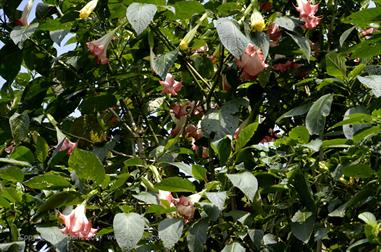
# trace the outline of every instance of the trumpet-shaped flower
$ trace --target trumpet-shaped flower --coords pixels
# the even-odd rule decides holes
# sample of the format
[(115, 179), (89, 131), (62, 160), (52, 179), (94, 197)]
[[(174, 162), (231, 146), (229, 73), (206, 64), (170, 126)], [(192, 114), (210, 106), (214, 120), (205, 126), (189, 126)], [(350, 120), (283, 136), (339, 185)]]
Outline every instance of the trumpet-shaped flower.
[(185, 124), (186, 126), (187, 118), (188, 114), (194, 110), (195, 104), (194, 102), (189, 102), (189, 101), (181, 105), (177, 103), (172, 106), (171, 114), (172, 120), (176, 123), (176, 127), (172, 130), (171, 134), (172, 136), (176, 136), (183, 131)]
[(159, 81), (159, 82), (163, 87), (163, 93), (165, 93), (171, 95), (176, 96), (179, 91), (180, 91), (182, 87), (182, 83), (175, 80), (171, 73), (167, 73), (166, 77), (164, 81)]
[(84, 19), (90, 16), (90, 15), (96, 7), (98, 2), (98, 0), (92, 0), (88, 2), (80, 11), (79, 15), (80, 19)]
[(195, 211), (196, 209), (191, 199), (187, 197), (181, 196), (180, 198), (175, 201), (176, 209), (177, 213), (184, 218), (185, 223), (188, 223), (194, 216)]
[(304, 26), (306, 29), (312, 29), (319, 25), (321, 18), (314, 16), (309, 16), (301, 18), (305, 23)]
[(33, 0), (29, 0), (23, 11), (22, 15), (20, 19), (16, 20), (16, 24), (21, 26), (25, 26), (28, 25), (28, 18), (32, 9), (33, 5)]
[(264, 19), (260, 12), (258, 10), (254, 10), (251, 16), (251, 27), (252, 31), (255, 31), (262, 32), (265, 28), (266, 27)]
[(295, 8), (299, 13), (301, 18), (304, 17), (310, 16), (314, 16), (318, 10), (318, 4), (314, 5), (311, 4), (310, 0), (297, 0), (297, 5)]
[(240, 60), (237, 60), (237, 66), (242, 69), (242, 73), (241, 78), (247, 80), (253, 79), (254, 78), (268, 66), (265, 62), (264, 54), (261, 50), (251, 43), (249, 43), (246, 48), (245, 51), (241, 57)]
[(92, 224), (87, 218), (85, 214), (85, 205), (81, 204), (76, 207), (69, 215), (64, 215), (60, 213), (59, 217), (62, 222), (63, 222), (65, 226), (61, 231), (65, 234), (69, 235), (69, 236), (85, 240), (87, 240), (95, 236), (97, 229), (92, 228)]
[(58, 146), (58, 151), (67, 151), (67, 155), (70, 156), (74, 150), (76, 147), (77, 149), (78, 143), (74, 143), (69, 140), (66, 137)]
[(99, 39), (88, 42), (86, 44), (89, 50), (96, 58), (97, 65), (98, 64), (108, 64), (109, 60), (107, 57), (107, 48), (111, 41), (115, 32), (116, 31), (113, 31), (109, 32)]

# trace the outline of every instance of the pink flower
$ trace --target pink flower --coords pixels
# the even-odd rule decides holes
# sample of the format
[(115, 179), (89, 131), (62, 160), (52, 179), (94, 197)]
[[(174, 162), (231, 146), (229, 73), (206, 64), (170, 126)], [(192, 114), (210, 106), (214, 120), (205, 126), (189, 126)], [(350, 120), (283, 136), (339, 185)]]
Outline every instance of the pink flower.
[(188, 114), (194, 110), (195, 104), (194, 102), (189, 102), (189, 101), (181, 105), (177, 103), (172, 106), (172, 108), (170, 112), (172, 119), (176, 124), (176, 127), (172, 130), (171, 135), (173, 136), (177, 136), (180, 132), (181, 134), (185, 125), (186, 125), (187, 119)]
[(91, 223), (87, 218), (85, 214), (85, 206), (86, 205), (82, 204), (76, 207), (69, 215), (64, 215), (60, 213), (59, 217), (63, 222), (65, 226), (61, 231), (65, 234), (66, 234), (72, 237), (77, 238), (84, 240), (87, 240), (95, 236), (97, 229), (92, 228), (92, 224)]
[(318, 4), (314, 5), (310, 4), (310, 0), (297, 0), (297, 4), (299, 5), (294, 8), (299, 12), (300, 16), (300, 20), (301, 19), (305, 22), (304, 27), (307, 29), (312, 29), (316, 27), (319, 23), (321, 18), (314, 16), (318, 10)]
[(20, 26), (24, 26), (28, 25), (28, 18), (33, 6), (33, 0), (29, 0), (23, 11), (22, 15), (20, 19), (16, 20), (16, 24)]
[(194, 215), (196, 209), (193, 204), (192, 200), (186, 197), (182, 196), (178, 199), (175, 201), (176, 209), (177, 213), (183, 217), (186, 224), (187, 223), (194, 217)]
[(249, 80), (254, 78), (268, 66), (265, 62), (264, 54), (263, 53), (260, 49), (256, 47), (251, 43), (249, 43), (246, 48), (245, 51), (241, 57), (240, 60), (237, 60), (237, 66), (242, 69), (242, 71), (241, 78), (245, 80)]
[(159, 81), (160, 83), (163, 87), (163, 93), (176, 96), (179, 91), (180, 91), (182, 87), (182, 83), (175, 80), (171, 73), (167, 73), (165, 80), (166, 81)]
[(70, 156), (74, 150), (76, 147), (77, 149), (78, 144), (77, 142), (75, 143), (72, 142), (66, 138), (58, 145), (58, 151), (67, 151), (67, 155)]
[(281, 37), (281, 32), (278, 24), (274, 23), (273, 23), (268, 26), (268, 28), (267, 33), (271, 41), (270, 44), (271, 47), (277, 46)]
[(313, 6), (310, 2), (310, 0), (297, 0), (297, 4), (299, 5), (294, 8), (299, 12), (301, 18), (304, 17), (310, 16), (314, 16), (318, 10), (318, 4), (314, 5)]
[(111, 41), (115, 32), (115, 30), (106, 34), (102, 37), (100, 39), (91, 41), (92, 42), (87, 42), (86, 44), (89, 50), (96, 58), (97, 65), (98, 64), (108, 64), (109, 62), (108, 58), (107, 57), (107, 48)]
[(304, 28), (308, 29), (312, 29), (319, 25), (321, 18), (314, 16), (309, 16), (301, 18), (305, 23), (304, 26)]
[(200, 128), (199, 130), (195, 125), (191, 124), (190, 124), (188, 125), (187, 125), (185, 129), (186, 135), (188, 137), (194, 138), (196, 141), (202, 138), (203, 136), (203, 134)]
[(300, 67), (301, 65), (291, 61), (287, 61), (286, 63), (281, 63), (275, 64), (271, 67), (276, 71), (281, 72), (286, 72), (286, 71)]
[(171, 192), (166, 191), (162, 190), (159, 190), (159, 192), (158, 196), (159, 200), (165, 200), (169, 202), (170, 206), (173, 206), (174, 197), (172, 196)]

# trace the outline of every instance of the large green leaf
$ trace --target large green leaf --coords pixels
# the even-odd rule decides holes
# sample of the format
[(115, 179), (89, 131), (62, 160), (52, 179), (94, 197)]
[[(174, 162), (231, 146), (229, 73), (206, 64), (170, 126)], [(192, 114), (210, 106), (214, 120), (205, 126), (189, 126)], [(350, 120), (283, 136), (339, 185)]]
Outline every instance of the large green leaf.
[(26, 26), (16, 26), (12, 31), (10, 35), (11, 38), (16, 45), (21, 49), (23, 48), (23, 43), (32, 36), (36, 29), (37, 29), (38, 23), (36, 23)]
[(201, 219), (201, 220), (195, 223), (189, 230), (189, 234), (187, 237), (188, 249), (192, 252), (204, 251), (204, 245), (207, 239), (208, 225), (208, 223), (206, 219)]
[(203, 5), (200, 2), (196, 1), (180, 1), (174, 3), (176, 18), (181, 19), (187, 19), (191, 18), (194, 14), (199, 13), (201, 13), (206, 10), (205, 9)]
[(294, 188), (298, 194), (299, 197), (301, 201), (310, 211), (315, 212), (316, 206), (310, 189), (303, 173), (303, 172), (298, 169), (295, 169), (291, 174), (289, 180), (290, 183)]
[(346, 166), (342, 169), (342, 171), (345, 176), (359, 178), (367, 178), (372, 176), (373, 174), (374, 176), (374, 172), (372, 169), (368, 164), (359, 163), (357, 164), (353, 164)]
[(255, 195), (258, 189), (258, 182), (255, 176), (250, 172), (247, 171), (239, 174), (228, 174), (226, 175), (232, 183), (233, 185), (234, 186), (241, 190), (248, 198), (252, 203), (254, 200)]
[(357, 77), (360, 82), (367, 87), (371, 89), (372, 92), (377, 98), (381, 96), (381, 75), (372, 75), (364, 77), (360, 76)]
[(165, 248), (170, 249), (176, 244), (181, 237), (184, 225), (182, 219), (169, 219), (167, 218), (160, 222), (158, 228), (158, 233), (159, 237), (162, 241)]
[(308, 219), (303, 222), (293, 222), (289, 225), (291, 225), (291, 230), (294, 236), (298, 239), (304, 243), (308, 243), (308, 242), (313, 231), (313, 229), (315, 221), (313, 216), (310, 216)]
[(258, 123), (256, 122), (255, 122), (248, 125), (243, 129), (241, 131), (239, 134), (237, 141), (236, 140), (235, 151), (237, 152), (241, 149), (249, 142), (251, 138), (255, 133), (258, 127)]
[(211, 143), (211, 146), (213, 150), (217, 155), (219, 159), (221, 164), (225, 164), (229, 157), (231, 152), (231, 142), (230, 138), (226, 137), (225, 137)]
[(135, 213), (129, 213), (127, 214), (123, 213), (119, 213), (114, 216), (113, 224), (113, 228), (116, 240), (120, 248), (124, 251), (126, 250), (129, 251), (135, 248), (140, 239), (143, 237), (144, 231), (145, 222), (143, 218), (139, 214)]
[(302, 51), (303, 54), (309, 63), (310, 60), (311, 52), (310, 43), (308, 39), (306, 37), (297, 35), (292, 33), (286, 32), (295, 42), (299, 47)]
[(283, 114), (276, 120), (276, 123), (279, 123), (282, 119), (292, 117), (298, 116), (306, 114), (309, 110), (311, 106), (311, 104), (304, 104), (294, 108)]
[(328, 94), (321, 97), (316, 101), (313, 104), (309, 110), (306, 117), (306, 126), (310, 134), (312, 135), (314, 134), (319, 135), (323, 133), (325, 125), (326, 117), (330, 114), (331, 106), (333, 99), (334, 95), (332, 94)]
[(373, 213), (368, 212), (364, 212), (360, 214), (359, 213), (358, 218), (362, 220), (367, 224), (371, 226), (377, 226), (377, 220)]
[(178, 177), (171, 177), (163, 179), (160, 183), (159, 183), (155, 185), (156, 188), (160, 190), (163, 190), (173, 192), (195, 192), (195, 187), (193, 183), (186, 179)]
[(82, 179), (87, 179), (92, 180), (99, 184), (101, 184), (105, 177), (105, 171), (103, 165), (97, 156), (92, 152), (83, 150), (76, 148), (70, 157), (68, 162), (70, 167), (74, 169), (78, 177)]
[(41, 175), (35, 176), (27, 181), (24, 182), (25, 185), (31, 188), (36, 189), (41, 189), (39, 190), (46, 189), (56, 189), (68, 187), (70, 186), (70, 183), (67, 178), (61, 176), (57, 174), (51, 173), (46, 173)]
[(151, 52), (151, 67), (153, 71), (163, 79), (165, 79), (168, 72), (171, 67), (174, 63), (177, 58), (178, 54), (178, 50), (174, 50), (162, 55), (156, 56), (154, 55), (152, 51)]
[(298, 19), (290, 17), (284, 16), (280, 16), (282, 17), (278, 17), (275, 19), (275, 23), (279, 25), (281, 27), (286, 29), (290, 31), (294, 31), (295, 29), (301, 25), (301, 23)]
[(244, 52), (249, 42), (249, 39), (245, 37), (243, 33), (240, 30), (238, 24), (234, 20), (226, 18), (221, 18), (213, 22), (216, 28), (221, 42), (226, 48), (235, 58), (239, 59)]
[(219, 208), (218, 209), (222, 211), (225, 207), (225, 203), (227, 196), (226, 190), (222, 192), (207, 192), (206, 195), (209, 200), (215, 205)]
[(16, 147), (10, 156), (11, 159), (13, 159), (21, 161), (30, 162), (28, 163), (33, 163), (35, 158), (31, 150), (28, 148), (24, 146), (19, 146), (17, 147)]
[(15, 241), (17, 242), (5, 243), (0, 244), (0, 251), (3, 252), (24, 252), (25, 250), (25, 241)]
[(22, 52), (14, 43), (10, 42), (6, 44), (0, 49), (0, 59), (1, 57), (0, 66), (0, 74), (3, 78), (9, 82), (12, 82), (20, 71), (22, 60)]
[(328, 74), (339, 79), (343, 81), (344, 80), (346, 79), (346, 72), (345, 57), (335, 52), (331, 52), (327, 54), (326, 55), (326, 69)]
[(353, 24), (362, 28), (368, 28), (371, 23), (380, 23), (381, 17), (381, 8), (379, 7), (377, 8), (367, 8), (357, 12), (355, 12), (343, 19), (344, 22)]
[(238, 242), (234, 242), (230, 244), (225, 246), (221, 252), (244, 252), (247, 250)]
[(36, 229), (40, 234), (43, 239), (49, 242), (61, 252), (67, 251), (68, 240), (68, 236), (64, 234), (63, 233), (57, 226), (52, 226), (54, 227), (37, 227)]
[(362, 42), (355, 45), (350, 48), (350, 52), (353, 54), (351, 56), (354, 58), (360, 58), (362, 62), (363, 61), (366, 61), (372, 58), (381, 54), (381, 47), (379, 46), (381, 42), (381, 37), (380, 35), (376, 35), (368, 39), (362, 41)]
[(152, 4), (137, 3), (133, 3), (128, 6), (126, 13), (127, 18), (134, 30), (136, 31), (137, 35), (140, 35), (149, 25), (153, 19), (157, 9), (156, 5)]
[(20, 114), (16, 112), (9, 118), (9, 122), (13, 138), (18, 143), (26, 139), (28, 135), (30, 122), (28, 114), (24, 112)]
[(2, 180), (5, 180), (13, 182), (22, 182), (24, 178), (24, 175), (22, 171), (19, 167), (13, 166), (5, 166), (7, 167), (0, 168), (0, 176)]

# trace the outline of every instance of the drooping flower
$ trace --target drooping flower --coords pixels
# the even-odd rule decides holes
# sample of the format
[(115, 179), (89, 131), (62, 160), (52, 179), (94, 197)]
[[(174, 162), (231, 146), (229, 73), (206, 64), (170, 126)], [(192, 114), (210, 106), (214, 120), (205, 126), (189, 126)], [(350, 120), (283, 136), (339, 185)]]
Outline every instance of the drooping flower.
[(299, 12), (300, 16), (301, 17), (314, 16), (318, 10), (318, 8), (319, 4), (313, 5), (311, 4), (310, 0), (296, 0), (297, 2), (297, 6), (295, 6), (295, 9)]
[(315, 15), (318, 10), (319, 3), (315, 5), (311, 4), (310, 0), (297, 0), (297, 6), (295, 6), (295, 9), (299, 12), (300, 16), (300, 20), (301, 19), (305, 22), (304, 27), (307, 29), (312, 29), (316, 27), (320, 22), (320, 18), (315, 16)]
[(271, 41), (270, 42), (270, 46), (272, 47), (277, 46), (281, 37), (281, 32), (278, 24), (274, 23), (273, 23), (268, 26), (268, 28), (267, 33)]
[(237, 66), (242, 69), (242, 71), (241, 78), (245, 80), (249, 80), (254, 78), (268, 66), (265, 62), (264, 54), (261, 50), (251, 43), (249, 43), (246, 48), (245, 51), (241, 57), (240, 60), (237, 60)]
[(97, 229), (92, 228), (92, 224), (87, 218), (85, 214), (86, 209), (84, 204), (81, 204), (76, 207), (69, 215), (65, 215), (61, 213), (59, 215), (60, 220), (64, 223), (65, 227), (61, 230), (63, 233), (75, 238), (83, 239), (84, 240), (88, 240), (94, 236), (95, 236)]
[(180, 91), (182, 87), (182, 83), (175, 80), (172, 74), (169, 73), (168, 72), (164, 81), (159, 81), (160, 83), (163, 87), (163, 93), (165, 93), (171, 95), (176, 96), (179, 91)]
[(181, 134), (185, 125), (186, 125), (187, 119), (188, 114), (193, 111), (194, 107), (195, 107), (195, 103), (189, 101), (183, 104), (175, 103), (177, 104), (172, 105), (170, 113), (171, 116), (173, 121), (175, 122), (176, 126), (171, 132), (172, 137), (173, 136), (177, 136), (180, 132)]
[(107, 57), (107, 48), (111, 41), (114, 35), (115, 31), (114, 29), (113, 31), (109, 32), (99, 39), (88, 42), (86, 44), (89, 50), (96, 58), (97, 65), (98, 64), (108, 64), (109, 60)]
[(254, 31), (262, 32), (265, 28), (266, 27), (264, 19), (260, 12), (258, 10), (254, 10), (251, 16), (251, 30)]
[(184, 222), (187, 223), (194, 217), (194, 214), (196, 209), (191, 199), (187, 197), (181, 196), (180, 198), (175, 201), (176, 209), (177, 213), (184, 218)]
[(186, 136), (189, 137), (194, 138), (196, 141), (202, 138), (203, 136), (203, 134), (200, 128), (199, 130), (195, 125), (191, 124), (189, 124), (186, 126), (185, 133), (186, 131)]
[(16, 20), (16, 24), (20, 26), (24, 26), (28, 25), (28, 18), (32, 9), (33, 5), (33, 0), (29, 0), (23, 11), (22, 15), (20, 19)]
[(76, 147), (77, 149), (78, 143), (76, 142), (74, 143), (69, 140), (66, 137), (62, 142), (58, 144), (58, 151), (67, 151), (67, 155), (70, 156), (74, 150)]
[(79, 15), (80, 19), (84, 19), (90, 16), (90, 15), (96, 7), (98, 2), (98, 0), (92, 0), (88, 2), (80, 11)]

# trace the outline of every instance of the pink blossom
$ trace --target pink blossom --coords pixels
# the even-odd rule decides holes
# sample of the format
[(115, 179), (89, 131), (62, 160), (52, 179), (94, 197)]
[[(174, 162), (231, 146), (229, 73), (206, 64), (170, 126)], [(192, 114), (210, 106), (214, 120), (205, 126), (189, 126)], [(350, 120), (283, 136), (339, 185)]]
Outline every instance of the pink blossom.
[(58, 151), (67, 151), (67, 155), (70, 156), (74, 150), (76, 147), (77, 149), (78, 143), (76, 142), (74, 143), (69, 140), (66, 137), (58, 146)]
[(249, 80), (254, 78), (268, 66), (265, 62), (264, 54), (261, 50), (251, 43), (249, 43), (246, 48), (245, 51), (241, 57), (240, 60), (237, 60), (237, 66), (242, 69), (242, 71), (241, 78), (245, 80)]
[(85, 214), (85, 205), (81, 204), (76, 207), (69, 215), (64, 215), (60, 213), (59, 217), (63, 222), (65, 226), (61, 231), (65, 234), (69, 235), (69, 236), (85, 240), (87, 240), (95, 236), (97, 229), (92, 228), (92, 224), (87, 218)]
[(164, 200), (168, 201), (171, 206), (173, 206), (174, 197), (172, 196), (171, 192), (166, 191), (162, 190), (159, 190), (159, 192), (158, 196), (159, 200)]
[(304, 27), (307, 29), (312, 29), (316, 27), (319, 23), (321, 18), (314, 16), (318, 10), (318, 4), (314, 5), (311, 4), (310, 0), (297, 0), (297, 4), (299, 5), (294, 8), (299, 12), (300, 16), (300, 20), (301, 19), (305, 22)]
[(163, 93), (165, 93), (171, 95), (176, 96), (179, 91), (180, 91), (182, 87), (182, 83), (175, 80), (171, 73), (167, 73), (166, 77), (164, 81), (159, 81), (160, 83), (163, 87)]
[(196, 141), (202, 138), (203, 136), (203, 134), (200, 128), (199, 130), (195, 125), (191, 124), (190, 124), (188, 125), (187, 125), (185, 130), (186, 134), (187, 137), (191, 137), (195, 139)]
[(301, 19), (305, 22), (304, 27), (304, 28), (308, 29), (312, 29), (319, 25), (321, 18), (314, 16), (308, 16), (306, 17), (302, 17)]
[(194, 216), (195, 211), (196, 209), (191, 199), (187, 198), (188, 197), (181, 196), (179, 200), (178, 198), (175, 202), (177, 213), (184, 218), (185, 223), (188, 223)]
[(267, 33), (271, 41), (270, 44), (271, 47), (277, 46), (281, 37), (281, 32), (278, 24), (274, 23), (273, 23), (268, 26), (268, 28)]
[(16, 24), (20, 26), (24, 26), (28, 25), (28, 18), (32, 9), (33, 5), (33, 0), (29, 0), (23, 11), (22, 15), (20, 19), (16, 20)]
[(275, 64), (271, 67), (276, 71), (281, 72), (286, 72), (286, 71), (300, 67), (301, 65), (291, 61), (287, 61), (286, 63), (281, 63)]
[(314, 16), (318, 10), (318, 4), (314, 5), (311, 4), (310, 0), (297, 0), (297, 5), (295, 8), (299, 13), (301, 18), (304, 17), (310, 16)]
[(116, 31), (111, 31), (99, 39), (88, 42), (86, 44), (89, 50), (96, 58), (97, 65), (98, 64), (107, 64), (109, 63), (109, 59), (107, 57), (107, 48), (111, 41), (115, 32)]

